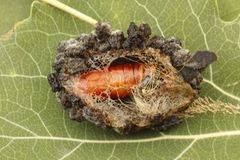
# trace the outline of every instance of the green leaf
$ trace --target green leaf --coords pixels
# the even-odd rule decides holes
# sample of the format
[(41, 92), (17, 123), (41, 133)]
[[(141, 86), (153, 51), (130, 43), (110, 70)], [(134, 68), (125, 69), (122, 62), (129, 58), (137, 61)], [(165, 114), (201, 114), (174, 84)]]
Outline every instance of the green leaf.
[(22, 1), (16, 0), (0, 0), (0, 24), (1, 22), (0, 29), (0, 35), (10, 30), (16, 22), (25, 18), (28, 17), (31, 4), (33, 0), (20, 0)]
[[(51, 65), (54, 59), (57, 45), (59, 41), (84, 33), (88, 33), (94, 28), (90, 25), (48, 5), (38, 2), (33, 2), (30, 17), (16, 27), (16, 32), (6, 41), (0, 41), (0, 159), (84, 159), (122, 159), (126, 160), (141, 159), (153, 160), (158, 159), (239, 159), (240, 137), (240, 116), (236, 114), (213, 113), (209, 112), (200, 114), (186, 120), (181, 124), (163, 133), (152, 131), (146, 131), (136, 134), (125, 136), (121, 136), (109, 130), (104, 130), (87, 122), (79, 123), (69, 120), (68, 111), (63, 109), (51, 91), (45, 76), (51, 72)], [(154, 34), (161, 34), (167, 37), (175, 36), (181, 38), (184, 42), (185, 47), (193, 52), (206, 49), (217, 52), (218, 60), (205, 73), (204, 82), (202, 86), (202, 96), (208, 96), (213, 99), (237, 105), (240, 104), (240, 55), (240, 19), (229, 22), (224, 21), (218, 16), (224, 6), (216, 5), (215, 1), (197, 0), (147, 0), (122, 1), (106, 0), (102, 1), (68, 0), (67, 4), (98, 20), (102, 19), (111, 22), (114, 28), (126, 30), (131, 20), (138, 23), (145, 22), (151, 24)]]
[(238, 0), (227, 0), (229, 1), (221, 0), (215, 0), (215, 1), (217, 8), (216, 7), (217, 11), (217, 12), (222, 20), (227, 21), (234, 21), (232, 20), (237, 19), (239, 18), (240, 8), (240, 4)]

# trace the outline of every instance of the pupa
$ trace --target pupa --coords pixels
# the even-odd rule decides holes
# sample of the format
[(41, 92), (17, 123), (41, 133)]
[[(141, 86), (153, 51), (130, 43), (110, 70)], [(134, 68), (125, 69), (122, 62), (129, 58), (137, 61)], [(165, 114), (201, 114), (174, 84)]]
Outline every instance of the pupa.
[(48, 82), (64, 107), (70, 110), (69, 115), (71, 119), (81, 122), (86, 120), (104, 128), (110, 128), (121, 134), (126, 134), (139, 131), (145, 129), (156, 129), (165, 130), (181, 121), (180, 113), (187, 109), (198, 96), (200, 91), (200, 84), (202, 80), (202, 73), (206, 67), (217, 59), (215, 53), (208, 51), (198, 51), (192, 55), (188, 50), (183, 48), (180, 40), (176, 38), (166, 38), (159, 36), (150, 37), (151, 33), (151, 27), (146, 23), (140, 24), (139, 26), (132, 22), (127, 31), (127, 37), (125, 37), (123, 31), (119, 30), (113, 30), (110, 24), (103, 22), (98, 22), (95, 29), (90, 34), (82, 34), (78, 37), (60, 42), (57, 49), (57, 53), (55, 61), (53, 65), (54, 72), (48, 75)]

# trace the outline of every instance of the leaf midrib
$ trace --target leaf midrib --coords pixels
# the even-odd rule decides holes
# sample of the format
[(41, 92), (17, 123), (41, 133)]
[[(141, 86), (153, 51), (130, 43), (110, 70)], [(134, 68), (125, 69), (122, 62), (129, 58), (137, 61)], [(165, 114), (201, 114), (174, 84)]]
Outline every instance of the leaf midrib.
[(99, 140), (81, 139), (73, 138), (49, 136), (28, 136), (22, 137), (10, 136), (0, 135), (0, 138), (6, 139), (19, 140), (51, 140), (64, 141), (75, 142), (88, 143), (95, 144), (93, 143), (102, 144), (112, 144), (131, 143), (144, 143), (157, 141), (168, 140), (200, 140), (207, 139), (224, 137), (235, 136), (240, 136), (240, 130), (231, 130), (233, 131), (228, 131), (214, 132), (201, 134), (185, 135), (163, 135), (158, 137), (139, 139), (132, 139), (128, 140), (124, 139), (118, 140)]

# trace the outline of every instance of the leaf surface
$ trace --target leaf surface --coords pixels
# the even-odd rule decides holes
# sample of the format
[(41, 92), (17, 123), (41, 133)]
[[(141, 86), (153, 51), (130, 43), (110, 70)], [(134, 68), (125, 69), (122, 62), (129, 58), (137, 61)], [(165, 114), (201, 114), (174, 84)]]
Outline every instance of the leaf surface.
[[(143, 159), (153, 160), (158, 159), (238, 159), (240, 144), (240, 118), (238, 114), (209, 113), (200, 114), (186, 120), (181, 124), (163, 133), (152, 131), (145, 131), (138, 134), (126, 136), (121, 136), (111, 131), (101, 129), (87, 122), (79, 123), (69, 120), (68, 113), (59, 103), (52, 92), (47, 82), (46, 75), (52, 72), (51, 65), (55, 57), (56, 47), (59, 41), (85, 33), (91, 32), (93, 27), (59, 10), (37, 1), (32, 4), (30, 17), (16, 27), (16, 33), (6, 41), (0, 41), (0, 159), (71, 159), (75, 160), (109, 159), (114, 160), (122, 159), (126, 160)], [(182, 39), (186, 48), (193, 52), (206, 49), (217, 52), (218, 60), (205, 73), (202, 89), (202, 96), (208, 96), (214, 99), (233, 104), (240, 104), (240, 22), (239, 18), (229, 22), (223, 21), (219, 15), (220, 8), (214, 1), (198, 0), (150, 0), (116, 1), (112, 0), (96, 1), (82, 1), (68, 0), (67, 4), (98, 20), (105, 20), (111, 22), (113, 28), (126, 30), (131, 20), (139, 23), (146, 22), (151, 24), (153, 33), (169, 37), (174, 36)]]
[(31, 3), (34, 1), (32, 0), (20, 0), (22, 1), (16, 0), (0, 0), (0, 35), (10, 30), (16, 22), (25, 18), (28, 17), (30, 9)]

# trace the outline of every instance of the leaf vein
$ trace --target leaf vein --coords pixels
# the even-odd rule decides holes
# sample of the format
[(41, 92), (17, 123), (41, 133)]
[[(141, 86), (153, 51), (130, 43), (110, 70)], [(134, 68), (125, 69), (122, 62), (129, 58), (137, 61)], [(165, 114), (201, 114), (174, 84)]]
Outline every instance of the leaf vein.
[(93, 144), (119, 144), (138, 143), (145, 143), (158, 141), (167, 140), (196, 140), (200, 140), (216, 138), (225, 137), (236, 136), (240, 136), (240, 130), (232, 130), (228, 131), (215, 132), (199, 134), (187, 135), (167, 135), (156, 137), (141, 139), (133, 139), (109, 140), (96, 140), (86, 139), (70, 138), (66, 137), (62, 137), (38, 136), (29, 136), (21, 137), (4, 135), (0, 135), (0, 138), (6, 139), (23, 140), (45, 140), (62, 141), (75, 142), (79, 142)]

